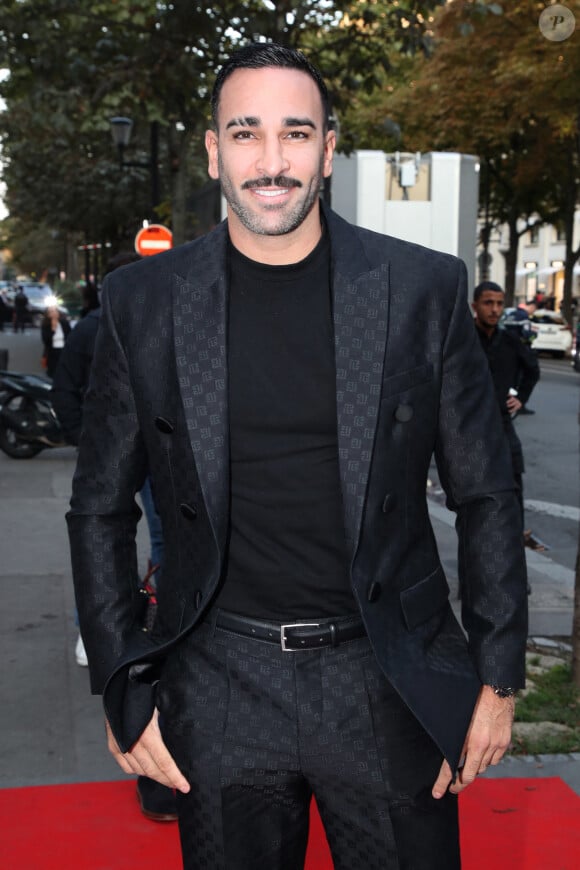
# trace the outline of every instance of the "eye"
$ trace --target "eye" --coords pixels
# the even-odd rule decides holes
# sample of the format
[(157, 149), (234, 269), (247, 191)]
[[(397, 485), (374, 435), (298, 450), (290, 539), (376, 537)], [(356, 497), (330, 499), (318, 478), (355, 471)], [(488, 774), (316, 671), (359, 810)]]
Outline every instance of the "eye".
[(308, 139), (308, 132), (301, 130), (291, 130), (287, 135), (287, 139)]
[(233, 138), (236, 140), (248, 140), (254, 137), (252, 131), (244, 129), (238, 131), (233, 134)]

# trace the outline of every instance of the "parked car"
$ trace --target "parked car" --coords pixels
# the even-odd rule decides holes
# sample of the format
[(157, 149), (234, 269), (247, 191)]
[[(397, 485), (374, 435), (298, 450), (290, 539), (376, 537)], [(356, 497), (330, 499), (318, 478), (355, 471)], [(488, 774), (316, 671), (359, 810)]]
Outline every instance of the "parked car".
[(561, 313), (545, 309), (535, 310), (530, 319), (535, 335), (533, 343), (533, 349), (538, 352), (548, 352), (557, 357), (562, 357), (572, 349), (572, 332), (571, 327)]
[(527, 312), (524, 309), (511, 307), (505, 309), (501, 316), (499, 323), (500, 328), (515, 334), (520, 340), (527, 344), (532, 345), (536, 335), (537, 328), (532, 323)]
[(573, 338), (572, 353), (572, 367), (576, 372), (580, 372), (580, 318), (577, 323)]
[(28, 299), (29, 319), (33, 326), (40, 326), (45, 312), (47, 308), (56, 305), (63, 314), (69, 315), (68, 309), (62, 304), (62, 300), (55, 296), (51, 287), (47, 284), (35, 282), (20, 282), (19, 286), (23, 288), (24, 292)]

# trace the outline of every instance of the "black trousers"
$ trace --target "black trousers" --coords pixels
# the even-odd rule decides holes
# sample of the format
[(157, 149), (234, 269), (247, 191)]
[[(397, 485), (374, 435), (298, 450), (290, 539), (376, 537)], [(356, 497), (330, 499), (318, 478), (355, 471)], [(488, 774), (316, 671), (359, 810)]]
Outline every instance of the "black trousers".
[(165, 741), (191, 786), (191, 793), (177, 796), (184, 870), (298, 870), (303, 867), (308, 836), (309, 804), (313, 794), (322, 817), (336, 870), (454, 870), (460, 867), (457, 799), (451, 794), (436, 802), (430, 793), (442, 760), (436, 746), (383, 676), (366, 638), (319, 650), (284, 652), (275, 645), (234, 635), (203, 623), (168, 659), (157, 691)]

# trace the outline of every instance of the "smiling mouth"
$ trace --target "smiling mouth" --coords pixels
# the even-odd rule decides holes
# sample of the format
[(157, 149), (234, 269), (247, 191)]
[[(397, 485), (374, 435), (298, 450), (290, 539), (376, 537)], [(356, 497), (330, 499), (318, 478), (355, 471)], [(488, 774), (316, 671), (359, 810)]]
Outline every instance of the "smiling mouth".
[(289, 192), (289, 188), (267, 189), (254, 188), (253, 191), (257, 195), (268, 198), (273, 198), (279, 196), (284, 195)]
[(298, 188), (302, 187), (302, 183), (298, 180), (283, 176), (273, 177), (263, 177), (256, 179), (247, 181), (242, 184), (242, 190), (252, 190), (258, 195), (271, 198), (287, 194), (291, 188)]

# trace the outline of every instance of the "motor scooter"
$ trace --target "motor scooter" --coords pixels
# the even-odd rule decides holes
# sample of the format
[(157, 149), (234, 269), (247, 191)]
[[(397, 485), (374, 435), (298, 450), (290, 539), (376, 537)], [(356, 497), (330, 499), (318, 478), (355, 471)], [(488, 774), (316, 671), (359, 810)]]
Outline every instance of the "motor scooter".
[(66, 446), (66, 441), (52, 405), (51, 396), (52, 383), (49, 378), (33, 374), (0, 371), (0, 450), (13, 459), (27, 459), (35, 456), (44, 449)]

